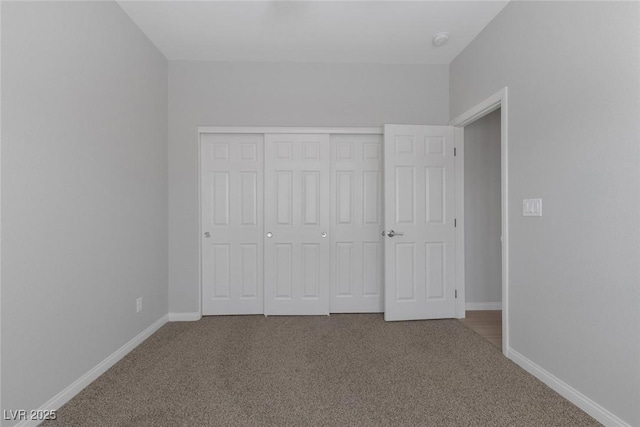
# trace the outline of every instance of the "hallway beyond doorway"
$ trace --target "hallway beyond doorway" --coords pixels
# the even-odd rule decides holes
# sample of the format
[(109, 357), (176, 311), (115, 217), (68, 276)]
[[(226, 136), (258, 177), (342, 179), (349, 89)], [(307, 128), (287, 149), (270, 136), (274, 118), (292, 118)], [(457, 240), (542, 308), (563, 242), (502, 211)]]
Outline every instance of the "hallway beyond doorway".
[(490, 342), (502, 350), (502, 310), (489, 310), (477, 311), (473, 311), (466, 311), (466, 318), (459, 320), (464, 324)]

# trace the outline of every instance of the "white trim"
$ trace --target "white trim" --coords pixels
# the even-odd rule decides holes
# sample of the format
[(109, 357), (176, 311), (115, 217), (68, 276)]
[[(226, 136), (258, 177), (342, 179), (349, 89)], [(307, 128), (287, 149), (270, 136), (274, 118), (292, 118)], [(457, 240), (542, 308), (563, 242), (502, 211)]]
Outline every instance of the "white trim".
[[(1, 153), (2, 149), (2, 121), (1, 106), (0, 109), (0, 176), (2, 175), (1, 171), (2, 157)], [(2, 275), (1, 273), (2, 267), (1, 242), (0, 245), (0, 307), (2, 306), (2, 302), (1, 293), (2, 286), (1, 279)], [(0, 46), (2, 45), (1, 41), (2, 27), (1, 23), (2, 21), (2, 1), (0, 1)], [(2, 79), (0, 70), (0, 100), (2, 99), (2, 92), (1, 83)], [(0, 355), (2, 354), (2, 345), (1, 332), (0, 333)], [(2, 396), (0, 391), (0, 409), (5, 408), (2, 404)], [(0, 192), (0, 206), (2, 206), (2, 200), (1, 189)], [(2, 240), (2, 231), (0, 226), (0, 243)], [(0, 384), (2, 384), (1, 377), (2, 379), (1, 367), (0, 369)], [(1, 58), (2, 54), (0, 57), (0, 69), (2, 71)], [(2, 330), (1, 323), (1, 319), (0, 322), (0, 331)], [(0, 367), (2, 366), (1, 359), (1, 355), (0, 358)], [(1, 212), (0, 215), (0, 224), (2, 223), (1, 218)], [(0, 189), (2, 187), (0, 178)], [(3, 388), (0, 386), (0, 390)], [(2, 316), (0, 314), (0, 319)]]
[[(0, 107), (0, 176), (2, 176), (2, 107)], [(0, 306), (2, 307), (2, 244), (0, 242)], [(0, 1), (0, 46), (2, 46), (2, 1)], [(0, 100), (2, 99), (2, 71), (0, 71)], [(0, 333), (0, 355), (2, 354), (2, 333)], [(0, 391), (0, 409), (5, 409), (2, 405), (2, 392)], [(0, 190), (0, 207), (2, 205), (2, 190)], [(2, 383), (2, 368), (0, 368), (0, 385)], [(0, 209), (0, 224), (2, 224), (2, 209)], [(2, 227), (0, 227), (0, 241), (2, 242)], [(2, 70), (2, 60), (0, 59), (0, 70)], [(0, 330), (2, 332), (2, 321), (0, 320)], [(2, 318), (2, 308), (0, 309), (0, 319)], [(2, 366), (2, 356), (0, 356), (0, 366)], [(0, 189), (2, 188), (2, 181), (0, 178)], [(1, 101), (0, 106), (3, 105)]]
[(455, 255), (456, 259), (455, 276), (456, 274), (455, 284), (457, 292), (456, 317), (461, 319), (465, 318), (466, 305), (465, 268), (464, 233), (464, 135), (464, 127), (456, 127), (454, 131), (455, 135), (456, 156), (454, 161), (455, 185), (455, 199), (456, 235), (456, 248)]
[(171, 322), (194, 321), (199, 321), (202, 317), (201, 312), (177, 312), (173, 313), (168, 313), (168, 321)]
[(197, 170), (197, 188), (198, 222), (198, 284), (199, 288), (198, 295), (198, 314), (201, 318), (203, 313), (202, 300), (203, 302), (202, 294), (203, 290), (202, 281), (202, 237), (203, 233), (202, 224), (202, 182), (202, 176), (201, 163), (202, 161), (201, 136), (203, 132), (198, 127), (197, 142), (197, 151), (198, 155)]
[[(451, 121), (452, 126), (463, 127), (499, 108), (501, 109), (501, 193), (502, 239), (502, 336), (503, 354), (508, 358), (510, 349), (509, 344), (509, 247), (508, 184), (508, 88), (505, 87)], [(459, 175), (463, 167), (458, 167), (456, 179), (461, 181), (462, 190), (456, 193), (456, 216), (464, 219), (464, 175)], [(458, 252), (464, 252), (464, 225), (456, 231), (462, 235), (461, 244), (458, 248)], [(458, 162), (463, 165), (464, 148), (458, 157)], [(463, 269), (460, 279), (464, 281), (464, 263), (457, 267)], [(464, 289), (464, 284), (459, 285)]]
[(498, 301), (499, 302), (492, 302), (470, 303), (466, 303), (465, 306), (466, 310), (475, 311), (502, 310), (502, 302)]
[(607, 426), (614, 426), (631, 427), (630, 425), (591, 399), (527, 358), (518, 352), (511, 348), (509, 351), (510, 359), (544, 383), (552, 389), (604, 425)]
[(470, 124), (501, 107), (501, 103), (507, 97), (507, 87), (506, 87), (489, 97), (452, 120), (451, 119), (450, 125), (460, 127), (466, 126)]
[[(119, 361), (140, 344), (164, 325), (168, 320), (168, 315), (165, 315), (136, 336), (97, 365), (41, 406), (37, 410), (46, 411), (57, 410), (74, 397), (87, 386)], [(27, 420), (16, 424), (16, 427), (35, 427), (43, 421), (38, 420)]]
[(201, 126), (197, 128), (199, 134), (206, 133), (260, 133), (297, 134), (383, 134), (383, 127), (255, 127), (251, 126), (243, 127), (213, 126)]

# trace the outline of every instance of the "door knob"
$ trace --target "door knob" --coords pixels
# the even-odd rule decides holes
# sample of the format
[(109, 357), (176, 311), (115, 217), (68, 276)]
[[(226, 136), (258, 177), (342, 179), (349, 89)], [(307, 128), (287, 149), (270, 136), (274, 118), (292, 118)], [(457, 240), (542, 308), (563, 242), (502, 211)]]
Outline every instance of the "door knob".
[(268, 238), (272, 238), (273, 234), (271, 232), (267, 232), (266, 237)]
[(205, 232), (204, 234), (205, 238), (210, 238), (211, 235), (210, 232)]
[(405, 234), (398, 232), (393, 231), (395, 230), (391, 230), (387, 233), (388, 237), (393, 237), (397, 235), (399, 236), (403, 236)]
[(327, 234), (326, 232), (322, 232), (321, 235), (322, 238), (326, 238)]

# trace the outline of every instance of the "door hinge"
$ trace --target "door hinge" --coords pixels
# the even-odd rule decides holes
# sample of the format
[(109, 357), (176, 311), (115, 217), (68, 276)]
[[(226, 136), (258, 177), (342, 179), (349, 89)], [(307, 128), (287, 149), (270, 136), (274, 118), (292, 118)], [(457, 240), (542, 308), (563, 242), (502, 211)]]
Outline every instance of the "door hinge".
[(457, 156), (457, 150), (455, 146), (454, 149), (454, 156)]
[(455, 292), (455, 299), (457, 299), (457, 289), (453, 292)]
[(454, 228), (457, 227), (457, 219), (454, 218)]

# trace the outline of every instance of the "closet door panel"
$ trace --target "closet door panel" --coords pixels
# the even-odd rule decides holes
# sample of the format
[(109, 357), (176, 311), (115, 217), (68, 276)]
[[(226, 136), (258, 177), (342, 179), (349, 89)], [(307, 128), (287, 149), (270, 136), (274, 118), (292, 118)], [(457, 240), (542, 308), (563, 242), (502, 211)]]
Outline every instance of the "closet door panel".
[(200, 144), (201, 231), (202, 269), (202, 315), (241, 314), (263, 314), (263, 154), (264, 144), (262, 134), (202, 134)]
[(265, 134), (265, 141), (265, 273), (264, 277), (265, 315), (325, 315), (329, 313), (330, 248), (329, 239), (330, 190), (329, 149), (329, 136), (312, 134)]
[(332, 255), (331, 270), (331, 312), (383, 312), (383, 259), (381, 233), (383, 228), (382, 213), (382, 135), (346, 134), (331, 135), (331, 251)]

